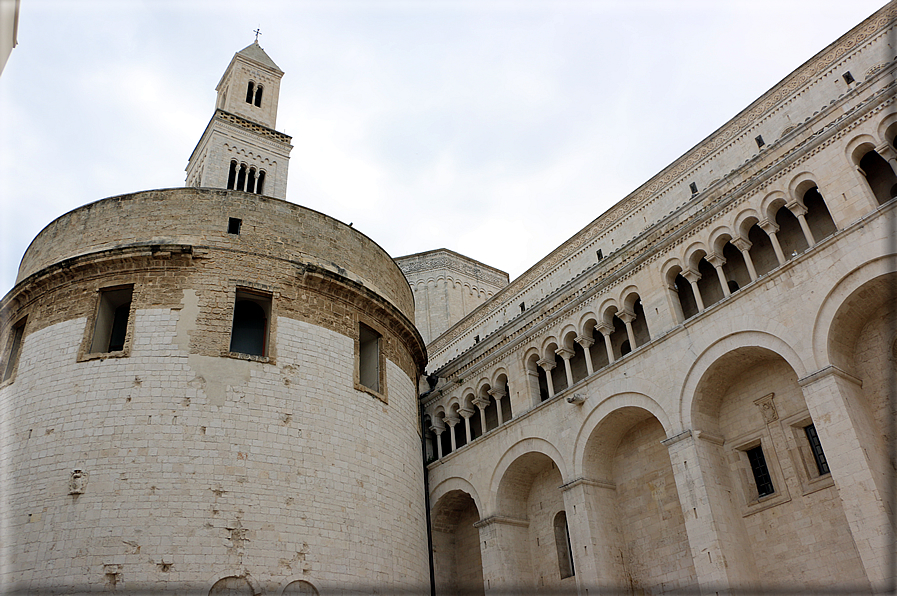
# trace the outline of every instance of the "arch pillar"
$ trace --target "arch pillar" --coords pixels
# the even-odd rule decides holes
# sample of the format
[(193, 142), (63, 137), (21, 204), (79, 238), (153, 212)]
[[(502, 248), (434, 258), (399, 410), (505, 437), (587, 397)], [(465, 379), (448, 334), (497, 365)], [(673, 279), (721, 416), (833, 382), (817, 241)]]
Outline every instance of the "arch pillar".
[(751, 281), (755, 281), (758, 277), (753, 263), (749, 251), (752, 245), (752, 243), (742, 238), (735, 238), (730, 241), (732, 245), (736, 247), (741, 252), (750, 276)]
[(546, 374), (546, 381), (548, 389), (549, 398), (553, 397), (555, 394), (551, 372), (556, 366), (556, 362), (552, 360), (541, 359), (536, 363), (541, 367), (542, 367)]
[(726, 262), (726, 259), (714, 253), (707, 256), (706, 260), (713, 266), (717, 273), (724, 297), (728, 297), (731, 295), (723, 268)]
[(787, 259), (786, 259), (776, 234), (779, 229), (779, 225), (767, 219), (758, 223), (759, 226), (769, 237), (775, 253), (779, 266), (784, 265)]
[(577, 585), (581, 595), (588, 588), (602, 585), (623, 586), (628, 584), (622, 560), (618, 555), (622, 542), (614, 511), (615, 488), (613, 484), (583, 478), (579, 478), (560, 486), (567, 516)]
[(879, 446), (882, 442), (868, 413), (863, 406), (862, 381), (831, 365), (798, 380), (813, 420), (841, 500), (842, 506), (868, 579), (872, 585), (883, 588), (896, 580), (888, 563), (891, 556), (888, 524), (894, 529), (894, 512), (889, 511), (887, 469), (888, 454), (882, 453)]
[(472, 440), (472, 436), (470, 422), (470, 418), (475, 414), (475, 410), (466, 407), (460, 409), (459, 412), (460, 415), (464, 420), (466, 436), (466, 442), (469, 444)]
[(573, 384), (573, 379), (572, 370), (570, 362), (570, 358), (572, 358), (574, 354), (573, 350), (566, 348), (560, 348), (554, 352), (563, 359), (567, 381), (567, 387), (571, 387)]
[(473, 524), (479, 533), (485, 593), (498, 595), (530, 593), (529, 587), (532, 583), (528, 535), (529, 521), (505, 516), (494, 515)]
[(442, 444), (441, 439), (441, 434), (447, 429), (443, 423), (438, 424), (434, 423), (439, 419), (434, 417), (432, 425), (431, 423), (430, 430), (436, 435), (437, 453), (437, 459), (441, 459), (443, 456)]
[(631, 350), (635, 350), (637, 346), (634, 335), (632, 324), (636, 316), (634, 312), (625, 309), (618, 313), (617, 312), (617, 317), (624, 322), (627, 333), (627, 337), (629, 341)]
[(689, 268), (682, 271), (682, 276), (688, 281), (692, 289), (699, 313), (706, 309), (705, 308), (698, 284), (698, 282), (702, 276), (695, 270)]
[(489, 401), (481, 396), (477, 396), (472, 403), (479, 409), (481, 422), (481, 431), (483, 435), (487, 432), (486, 420), (486, 416), (485, 411), (489, 404)]
[(814, 246), (816, 242), (807, 222), (805, 216), (808, 210), (807, 207), (796, 201), (787, 205), (786, 206), (797, 218), (808, 246), (809, 247)]
[(609, 365), (614, 362), (614, 357), (611, 339), (611, 335), (613, 332), (613, 327), (603, 322), (595, 326), (602, 335), (604, 339), (607, 355)]
[(504, 397), (507, 397), (507, 393), (502, 389), (496, 389), (491, 389), (487, 392), (495, 399), (496, 403), (498, 426), (500, 426), (504, 423), (501, 405), (501, 402)]
[(449, 426), (449, 430), (451, 447), (451, 451), (453, 452), (457, 450), (456, 439), (455, 435), (454, 430), (455, 425), (460, 421), (460, 418), (453, 416), (445, 416), (445, 423)]
[(583, 349), (585, 355), (585, 359), (587, 371), (587, 376), (591, 375), (594, 371), (590, 351), (590, 347), (595, 343), (594, 339), (582, 336), (577, 336), (575, 340)]
[(731, 491), (722, 452), (723, 439), (698, 431), (688, 430), (660, 442), (668, 449), (686, 528), (686, 532), (698, 582), (704, 592), (711, 593), (717, 590), (754, 584), (758, 575), (743, 524), (731, 501)]

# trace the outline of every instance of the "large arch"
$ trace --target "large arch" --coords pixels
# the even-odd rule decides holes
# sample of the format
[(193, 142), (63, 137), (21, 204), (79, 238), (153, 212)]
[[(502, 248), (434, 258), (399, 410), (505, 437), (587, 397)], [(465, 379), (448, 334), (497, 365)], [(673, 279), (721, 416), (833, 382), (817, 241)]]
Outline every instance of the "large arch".
[(797, 353), (788, 343), (776, 336), (766, 331), (749, 330), (733, 332), (717, 340), (704, 349), (689, 369), (682, 387), (679, 400), (680, 407), (679, 416), (682, 429), (694, 429), (694, 423), (692, 416), (694, 400), (698, 385), (710, 367), (722, 356), (737, 349), (755, 347), (764, 348), (781, 356), (796, 372), (800, 379), (808, 373), (806, 365)]
[(492, 500), (492, 508), (497, 513), (501, 513), (499, 500), (500, 488), (502, 481), (506, 476), (508, 470), (518, 459), (527, 454), (534, 453), (542, 454), (552, 461), (559, 471), (563, 479), (569, 478), (566, 465), (560, 451), (550, 442), (540, 437), (530, 437), (513, 444), (501, 457), (492, 474), (490, 484), (490, 496)]
[(440, 496), (433, 499), (431, 521), (434, 570), (438, 594), (480, 596), (484, 594), (483, 568), (479, 534), (476, 524), (481, 520), (481, 510), (477, 506), (474, 498), (475, 492), (467, 482), (458, 478), (452, 478), (440, 483)]

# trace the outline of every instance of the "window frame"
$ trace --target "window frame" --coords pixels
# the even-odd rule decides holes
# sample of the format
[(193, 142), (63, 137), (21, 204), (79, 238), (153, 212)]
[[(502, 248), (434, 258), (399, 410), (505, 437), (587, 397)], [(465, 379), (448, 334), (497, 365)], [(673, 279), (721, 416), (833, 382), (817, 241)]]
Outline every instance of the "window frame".
[[(385, 329), (366, 318), (357, 321), (354, 341), (354, 389), (367, 393), (388, 404), (388, 397), (386, 379), (385, 336)], [(362, 344), (362, 330), (365, 328), (376, 335), (376, 357), (378, 387), (372, 388), (362, 383), (362, 360), (369, 357), (364, 355), (365, 348)]]
[(807, 410), (782, 420), (782, 426), (787, 438), (793, 442), (789, 450), (792, 455), (792, 459), (801, 488), (803, 496), (834, 486), (834, 481), (831, 472), (831, 466), (829, 462), (829, 473), (819, 474), (815, 457), (805, 431), (806, 427), (815, 424)]
[[(96, 292), (95, 304), (90, 317), (88, 317), (78, 361), (112, 358), (125, 358), (130, 356), (132, 340), (134, 335), (135, 305), (135, 283), (126, 283), (98, 288)], [(130, 290), (128, 313), (122, 349), (98, 351), (94, 349), (98, 336), (97, 326), (101, 321), (111, 316), (113, 318), (107, 321), (109, 338), (104, 338), (101, 344), (109, 344), (114, 327), (116, 309), (121, 306), (108, 305), (108, 301), (116, 300), (109, 297), (113, 294), (121, 292)], [(112, 314), (108, 314), (108, 308), (112, 308)], [(102, 329), (102, 334), (106, 336), (106, 331)]]
[[(267, 292), (254, 288), (242, 286), (235, 286), (233, 296), (229, 329), (227, 336), (227, 346), (224, 353), (227, 357), (244, 360), (248, 360), (265, 363), (274, 363), (274, 296), (272, 292)], [(233, 341), (236, 305), (238, 301), (246, 300), (259, 304), (264, 311), (266, 317), (263, 344), (263, 354), (259, 355), (235, 351), (231, 349)]]
[[(730, 462), (734, 464), (734, 470), (736, 478), (736, 489), (741, 493), (743, 506), (741, 516), (746, 517), (790, 501), (791, 497), (781, 469), (773, 440), (766, 428), (727, 442)], [(748, 451), (757, 447), (761, 447), (774, 492), (760, 497), (748, 455)]]
[(25, 337), (25, 332), (28, 317), (26, 315), (21, 317), (10, 327), (3, 353), (5, 357), (0, 368), (0, 385), (10, 384), (14, 382), (17, 372)]

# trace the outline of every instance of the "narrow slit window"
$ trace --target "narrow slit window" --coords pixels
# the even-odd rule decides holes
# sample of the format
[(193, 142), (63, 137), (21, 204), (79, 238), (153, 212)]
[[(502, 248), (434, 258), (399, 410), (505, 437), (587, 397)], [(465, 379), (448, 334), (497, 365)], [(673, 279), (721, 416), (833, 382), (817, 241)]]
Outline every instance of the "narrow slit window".
[(759, 136), (755, 137), (755, 141), (757, 145), (758, 148), (762, 148), (765, 144), (765, 142), (762, 136), (763, 135), (757, 135)]
[(689, 185), (690, 190), (692, 194), (693, 195), (694, 195), (698, 193), (698, 188), (696, 183), (692, 181)]
[(254, 95), (254, 81), (249, 81), (247, 89), (246, 99), (246, 103), (252, 104)]
[(7, 357), (6, 364), (3, 370), (3, 374), (2, 381), (5, 381), (11, 377), (16, 366), (19, 357), (25, 326), (26, 319), (22, 319), (13, 327), (12, 334), (12, 339)]
[(227, 189), (234, 189), (236, 181), (237, 175), (237, 164), (236, 160), (232, 160), (230, 163), (228, 176)]
[(804, 427), (804, 430), (808, 441), (820, 476), (831, 473), (826, 459), (814, 424), (809, 425)]
[(263, 90), (263, 86), (259, 85), (255, 93), (254, 104), (257, 108), (261, 106)]
[(133, 289), (133, 286), (124, 288), (105, 289), (101, 290), (90, 353), (105, 353), (123, 351), (127, 334)]
[(257, 194), (264, 194), (265, 172), (264, 170), (259, 170), (258, 174), (257, 183), (257, 191), (256, 189)]
[(559, 569), (561, 579), (563, 579), (574, 576), (575, 572), (573, 562), (572, 551), (566, 515), (565, 511), (560, 511), (555, 517), (553, 522)]
[(363, 323), (359, 323), (359, 383), (363, 386), (375, 392), (380, 392), (380, 345), (381, 335), (377, 332)]
[(764, 497), (775, 493), (768, 467), (766, 463), (762, 448), (760, 445), (747, 450), (746, 452), (755, 481), (758, 492), (758, 497)]
[(848, 85), (854, 82), (855, 80), (853, 76), (850, 71), (846, 71), (842, 76), (843, 79)]
[(230, 352), (263, 357), (267, 355), (267, 341), (271, 303), (271, 297), (242, 290), (237, 290), (235, 300), (230, 348)]

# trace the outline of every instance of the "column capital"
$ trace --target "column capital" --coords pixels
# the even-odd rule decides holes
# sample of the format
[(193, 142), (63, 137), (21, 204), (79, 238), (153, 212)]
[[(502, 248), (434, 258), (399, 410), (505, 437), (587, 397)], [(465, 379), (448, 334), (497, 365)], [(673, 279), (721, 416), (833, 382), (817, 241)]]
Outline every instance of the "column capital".
[(800, 201), (795, 200), (785, 205), (795, 216), (800, 216), (806, 214), (808, 210)]
[(631, 324), (635, 320), (636, 316), (634, 312), (628, 309), (624, 309), (621, 311), (617, 312), (616, 316), (626, 324)]
[(775, 222), (768, 219), (764, 219), (757, 224), (760, 228), (764, 230), (768, 234), (773, 234), (779, 231), (779, 226)]
[(458, 410), (461, 417), (468, 419), (473, 416), (476, 412), (474, 409), (468, 408), (465, 407)]
[(578, 344), (584, 348), (588, 348), (592, 346), (596, 341), (592, 338), (582, 336), (578, 336), (574, 339)]
[(437, 425), (436, 421), (440, 419), (437, 418), (433, 419), (429, 428), (434, 433), (438, 436), (447, 429), (446, 428), (445, 425), (440, 421)]
[(744, 252), (749, 251), (752, 246), (752, 244), (749, 240), (739, 237), (730, 240), (730, 243), (738, 249), (739, 251)]
[(887, 160), (889, 160), (897, 158), (897, 151), (896, 153), (889, 143), (885, 142), (875, 148), (876, 152), (882, 157)]
[(471, 402), (476, 406), (482, 410), (489, 406), (490, 401), (482, 396), (478, 396)]
[(536, 363), (546, 371), (546, 372), (550, 372), (556, 365), (556, 361), (552, 360), (541, 359)]
[(602, 322), (596, 325), (596, 329), (605, 336), (610, 336), (614, 330), (613, 326), (608, 324), (604, 322)]
[(460, 418), (456, 416), (446, 416), (444, 422), (450, 427), (454, 427), (459, 421), (460, 423)]
[(569, 348), (563, 347), (565, 348), (559, 348), (554, 352), (563, 359), (568, 360), (574, 356), (575, 352)]
[(503, 389), (495, 388), (496, 389), (491, 389), (487, 392), (498, 401), (507, 396), (507, 392)]
[(705, 258), (708, 262), (716, 268), (719, 268), (726, 264), (726, 259), (722, 256), (714, 252), (709, 254)]
[(689, 267), (689, 268), (683, 270), (681, 274), (688, 281), (692, 284), (696, 284), (701, 278), (701, 274), (697, 271)]

